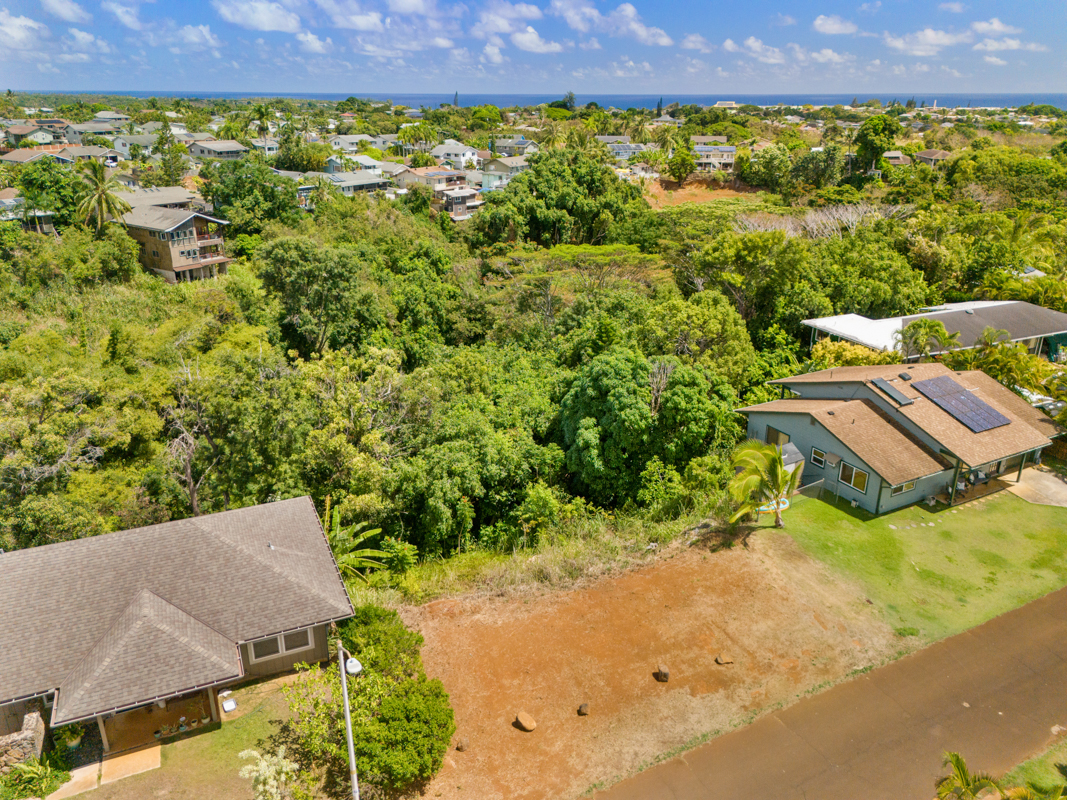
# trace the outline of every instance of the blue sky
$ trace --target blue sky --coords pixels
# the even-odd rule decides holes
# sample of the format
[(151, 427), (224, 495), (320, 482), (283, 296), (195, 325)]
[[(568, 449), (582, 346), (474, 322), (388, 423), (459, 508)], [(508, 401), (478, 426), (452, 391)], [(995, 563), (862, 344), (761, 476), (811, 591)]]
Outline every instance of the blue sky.
[(935, 0), (740, 2), (685, 0), (529, 0), (170, 0), (0, 0), (0, 89), (318, 92), (535, 92), (708, 94), (752, 93), (1067, 92), (1067, 1), (1049, 0), (939, 2)]

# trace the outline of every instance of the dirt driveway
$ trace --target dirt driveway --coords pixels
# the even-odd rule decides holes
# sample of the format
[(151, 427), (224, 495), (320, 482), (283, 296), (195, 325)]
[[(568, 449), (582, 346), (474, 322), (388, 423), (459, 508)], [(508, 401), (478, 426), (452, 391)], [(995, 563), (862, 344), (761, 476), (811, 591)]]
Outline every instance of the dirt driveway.
[[(444, 681), (456, 712), (457, 737), (470, 741), (466, 752), (452, 751), (424, 796), (450, 798), (574, 798), (596, 784), (608, 786), (666, 753), (750, 718), (760, 710), (791, 702), (809, 689), (840, 679), (855, 669), (882, 662), (901, 648), (902, 642), (873, 614), (862, 595), (801, 553), (789, 537), (771, 532), (754, 536), (749, 547), (713, 553), (678, 545), (673, 555), (653, 565), (568, 592), (526, 597), (447, 600), (404, 610), (406, 620), (420, 629), (427, 640), (422, 654), (428, 672)], [(525, 734), (512, 725), (518, 711), (526, 711), (538, 722), (535, 732)], [(669, 683), (657, 683), (652, 676), (659, 662), (670, 668)], [(590, 716), (577, 716), (579, 704), (589, 703)], [(716, 664), (717, 654), (734, 663)]]

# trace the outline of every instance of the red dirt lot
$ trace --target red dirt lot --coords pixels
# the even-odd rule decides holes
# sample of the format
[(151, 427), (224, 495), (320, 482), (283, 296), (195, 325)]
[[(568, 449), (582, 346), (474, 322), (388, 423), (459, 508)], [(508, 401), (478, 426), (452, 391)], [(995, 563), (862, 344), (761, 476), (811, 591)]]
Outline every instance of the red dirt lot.
[[(597, 783), (606, 787), (703, 734), (725, 730), (766, 708), (789, 702), (811, 688), (843, 678), (853, 670), (883, 661), (900, 649), (892, 631), (875, 616), (855, 587), (843, 584), (802, 553), (787, 535), (771, 533), (753, 535), (748, 549), (739, 547), (714, 553), (678, 544), (656, 563), (570, 591), (524, 597), (443, 600), (402, 611), (407, 622), (419, 628), (427, 640), (422, 653), (428, 674), (442, 679), (452, 698), (459, 738), (470, 741), (467, 751), (449, 750), (442, 770), (426, 789), (424, 797), (496, 799), (575, 798)], [(519, 711), (527, 711), (538, 723), (533, 733), (524, 733), (512, 725)], [(670, 669), (669, 683), (657, 683), (652, 675), (660, 662)], [(578, 705), (588, 702), (590, 716), (577, 716)], [(720, 653), (735, 663), (719, 666), (714, 659)]]
[(652, 208), (657, 209), (688, 203), (703, 203), (719, 200), (746, 197), (753, 200), (759, 199), (754, 195), (759, 191), (739, 183), (731, 183), (730, 188), (720, 188), (721, 185), (706, 180), (692, 179), (681, 185), (674, 181), (664, 178), (650, 181), (646, 184), (644, 195)]

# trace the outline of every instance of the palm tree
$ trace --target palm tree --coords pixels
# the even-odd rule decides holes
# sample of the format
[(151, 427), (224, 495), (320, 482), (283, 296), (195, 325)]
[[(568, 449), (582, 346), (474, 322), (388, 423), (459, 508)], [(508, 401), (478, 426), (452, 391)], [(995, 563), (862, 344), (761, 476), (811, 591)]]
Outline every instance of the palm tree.
[(548, 150), (557, 149), (563, 145), (565, 141), (565, 136), (562, 127), (558, 121), (550, 120), (542, 124), (540, 133), (539, 142), (542, 148)]
[(131, 209), (130, 204), (117, 195), (125, 189), (113, 176), (109, 176), (103, 163), (94, 159), (79, 162), (78, 168), (82, 179), (81, 196), (78, 208), (78, 214), (84, 217), (86, 225), (95, 215), (97, 232), (101, 231), (105, 221), (109, 218), (118, 220)]
[(905, 359), (915, 355), (919, 356), (920, 361), (930, 356), (932, 352), (943, 353), (958, 348), (960, 344), (959, 333), (949, 333), (941, 321), (921, 318), (916, 320), (894, 334)]
[(255, 118), (256, 124), (256, 128), (259, 138), (265, 138), (270, 131), (269, 124), (269, 119), (274, 115), (269, 104), (256, 104), (251, 110), (251, 116)]
[(1033, 785), (1018, 787), (1002, 790), (1005, 800), (1063, 800), (1067, 795), (1067, 786), (1060, 785), (1043, 790)]
[(677, 148), (681, 139), (680, 132), (672, 125), (660, 125), (655, 133), (655, 140), (666, 153), (668, 160), (673, 154), (673, 150)]
[(954, 752), (947, 752), (944, 757), (943, 766), (950, 767), (950, 774), (939, 779), (935, 784), (938, 800), (974, 800), (980, 792), (990, 789), (1000, 792), (1000, 788), (992, 776), (985, 773), (970, 773), (962, 756)]
[(747, 516), (762, 506), (770, 504), (774, 511), (776, 528), (784, 528), (781, 504), (794, 493), (799, 486), (803, 471), (802, 463), (795, 465), (792, 470), (787, 470), (779, 446), (754, 440), (746, 440), (735, 449), (732, 459), (733, 468), (739, 469), (729, 483), (728, 490), (732, 499), (740, 506), (730, 519), (731, 523)]
[(331, 515), (328, 498), (325, 519), (330, 521), (327, 537), (339, 570), (344, 578), (367, 581), (364, 571), (383, 568), (383, 563), (377, 559), (385, 558), (388, 554), (381, 550), (364, 547), (366, 541), (380, 535), (381, 528), (367, 529), (368, 523), (358, 523), (346, 529), (342, 529), (339, 509), (334, 508)]

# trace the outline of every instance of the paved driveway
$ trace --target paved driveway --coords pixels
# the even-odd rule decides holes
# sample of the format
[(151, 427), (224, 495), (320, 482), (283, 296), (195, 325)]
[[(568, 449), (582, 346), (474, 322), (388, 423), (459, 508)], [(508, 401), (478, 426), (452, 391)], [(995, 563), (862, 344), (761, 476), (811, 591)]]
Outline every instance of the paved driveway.
[(1057, 473), (1032, 468), (1024, 470), (1020, 481), (1009, 487), (1009, 491), (1032, 503), (1067, 507), (1067, 481)]
[(1067, 724), (1067, 588), (794, 705), (594, 795), (597, 800), (709, 800), (772, 797), (776, 800), (930, 800), (945, 750), (961, 751), (971, 768), (1001, 774), (1045, 747), (1054, 737), (1052, 727)]

